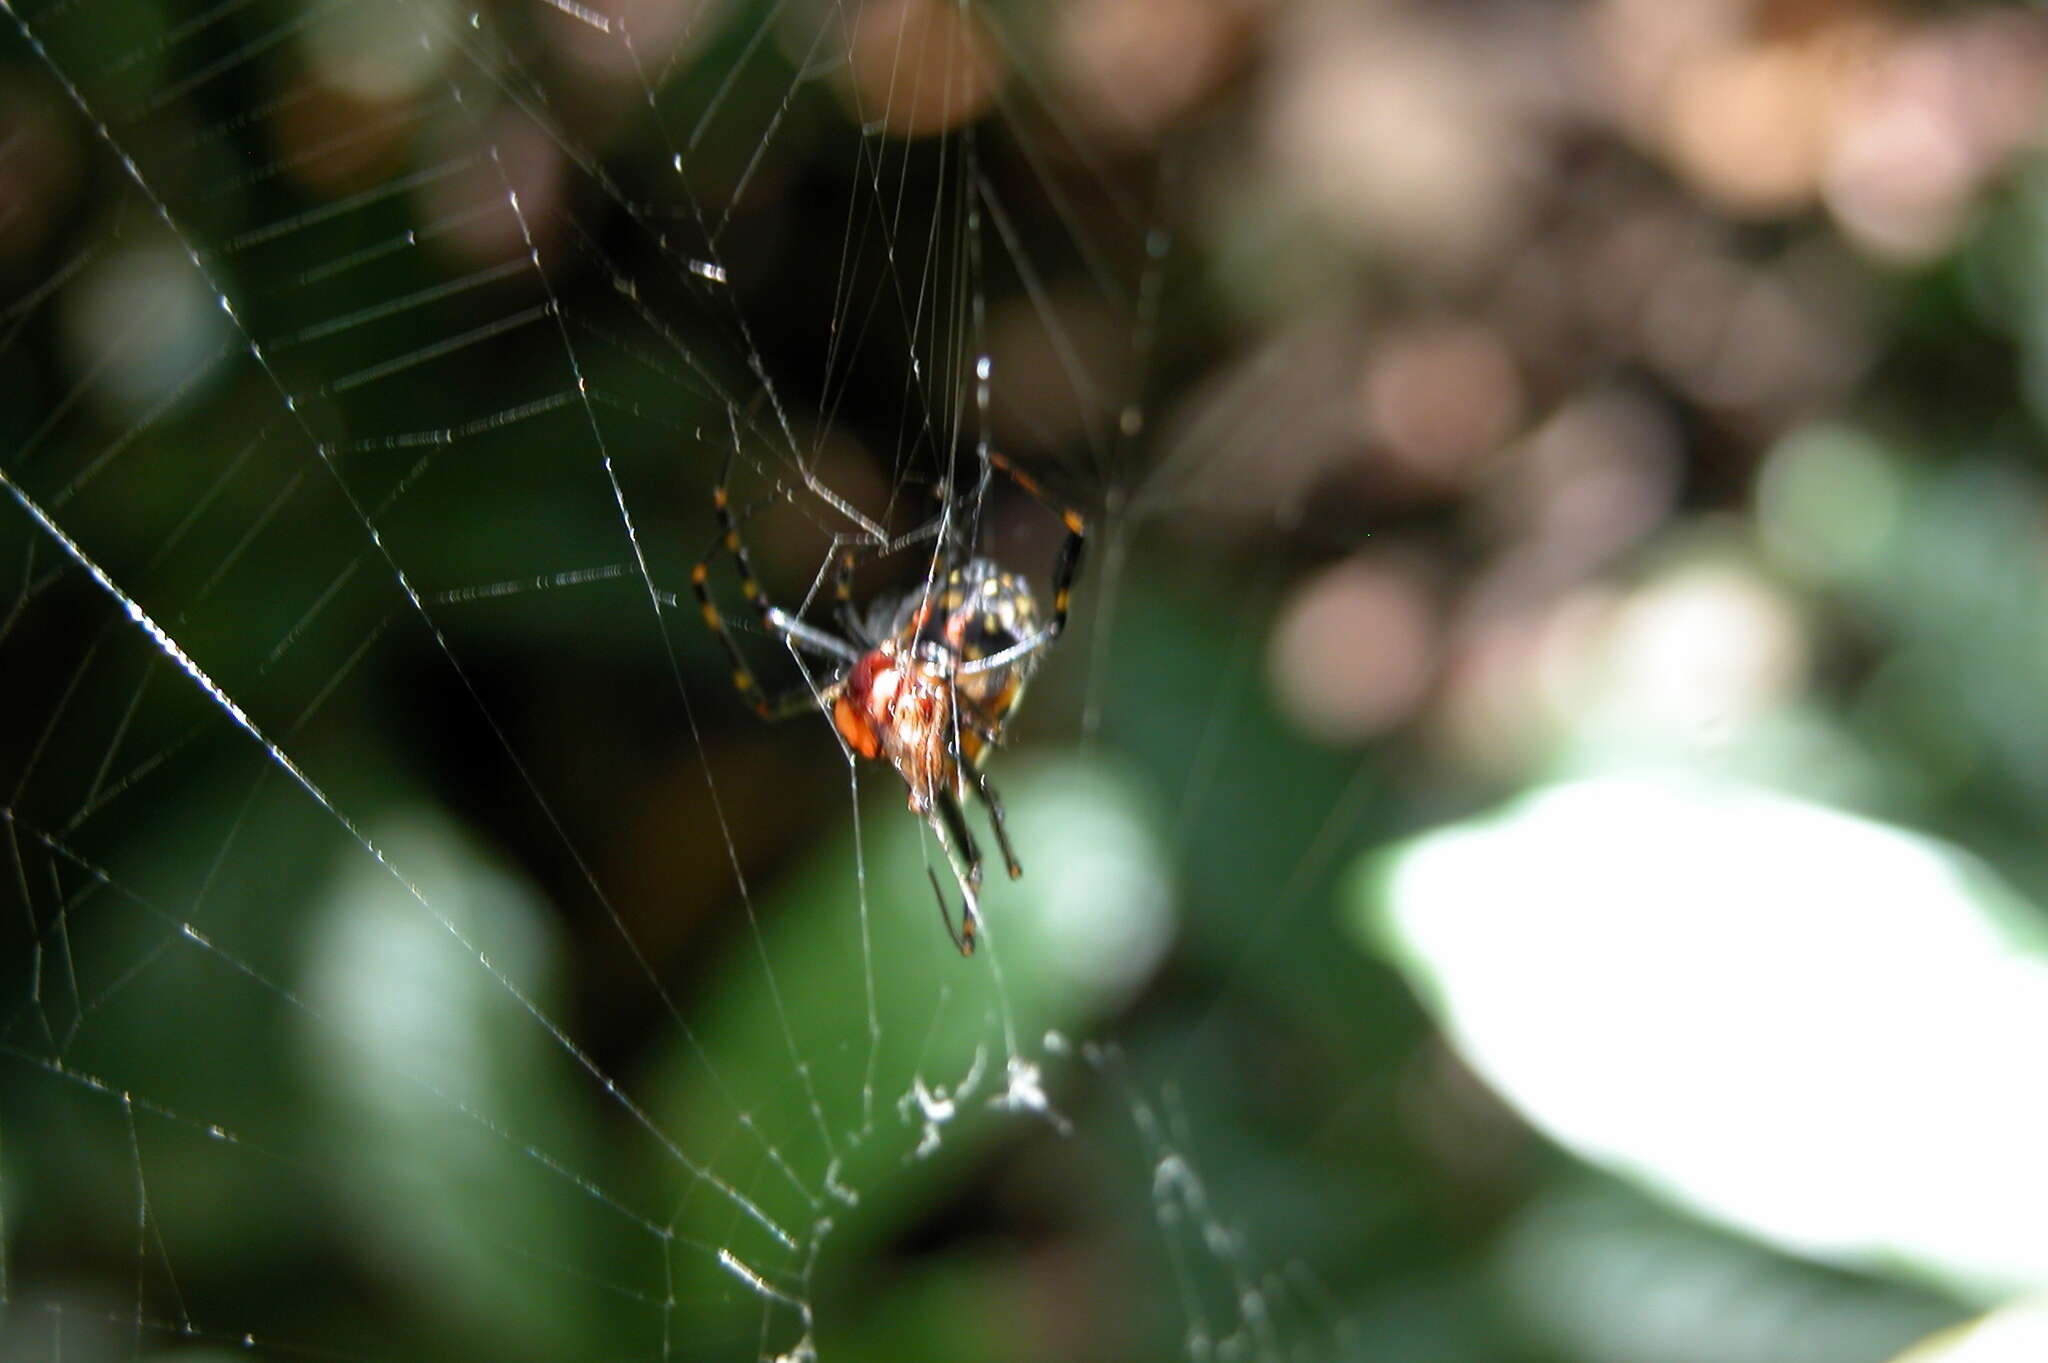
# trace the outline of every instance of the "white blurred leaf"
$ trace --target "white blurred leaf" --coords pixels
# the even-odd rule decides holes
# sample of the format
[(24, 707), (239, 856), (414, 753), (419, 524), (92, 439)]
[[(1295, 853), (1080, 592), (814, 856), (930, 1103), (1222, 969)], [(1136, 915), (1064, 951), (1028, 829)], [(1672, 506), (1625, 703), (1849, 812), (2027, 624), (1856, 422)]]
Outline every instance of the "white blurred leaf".
[(1406, 972), (1472, 1065), (1533, 1123), (1581, 1155), (1786, 1249), (1833, 1261), (1898, 1267), (1989, 1298), (2048, 1282), (2048, 1087), (2040, 1079), (2048, 1022), (2048, 969), (2030, 909), (1977, 863), (1933, 839), (1764, 791), (1647, 779), (1607, 779), (1541, 790), (1490, 821), (1432, 833), (1367, 866), (1354, 894), (1362, 927)]
[(1894, 1363), (2037, 1363), (2048, 1356), (2048, 1304), (2037, 1300), (2017, 1304), (1928, 1339), (1897, 1358)]

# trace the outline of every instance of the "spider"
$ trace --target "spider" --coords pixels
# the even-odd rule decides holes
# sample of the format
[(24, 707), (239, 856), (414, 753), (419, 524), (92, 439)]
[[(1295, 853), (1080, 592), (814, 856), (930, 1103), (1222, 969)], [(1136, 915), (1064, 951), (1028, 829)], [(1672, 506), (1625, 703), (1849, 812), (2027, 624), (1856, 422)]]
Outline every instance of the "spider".
[[(732, 660), (734, 686), (762, 719), (774, 721), (822, 709), (847, 748), (861, 758), (886, 762), (906, 782), (909, 809), (926, 820), (946, 855), (962, 897), (960, 930), (956, 931), (945, 893), (933, 868), (926, 868), (948, 936), (964, 957), (975, 952), (983, 859), (960, 804), (970, 787), (984, 804), (1009, 876), (1023, 873), (1007, 834), (1003, 802), (982, 766), (1045, 651), (1064, 630), (1087, 531), (1080, 512), (1049, 499), (1036, 481), (996, 452), (987, 461), (1060, 519), (1066, 531), (1053, 571), (1051, 619), (1042, 621), (1028, 582), (985, 557), (970, 556), (948, 530), (967, 521), (957, 504), (926, 526), (881, 547), (893, 550), (931, 538), (939, 541), (931, 577), (917, 588), (873, 602), (864, 616), (851, 601), (852, 577), (860, 546), (839, 548), (833, 578), (838, 635), (812, 625), (774, 605), (757, 581), (728, 496), (733, 454), (712, 493), (722, 537), (694, 566), (690, 577), (705, 621)], [(708, 585), (710, 560), (721, 550), (732, 556), (744, 594), (766, 630), (790, 646), (834, 660), (839, 667), (829, 685), (800, 687), (773, 699), (762, 688), (713, 600)]]

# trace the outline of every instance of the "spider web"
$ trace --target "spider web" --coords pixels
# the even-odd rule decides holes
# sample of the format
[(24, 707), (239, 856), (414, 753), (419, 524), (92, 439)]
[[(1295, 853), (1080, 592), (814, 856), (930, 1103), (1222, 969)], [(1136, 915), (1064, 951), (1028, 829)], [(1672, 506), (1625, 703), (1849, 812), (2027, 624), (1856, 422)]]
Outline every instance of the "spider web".
[[(1119, 1164), (1151, 1275), (1107, 1347), (1126, 1356), (1325, 1357), (1342, 1336), (1305, 1265), (1262, 1272), (1200, 1175), (1187, 1095), (1132, 1076), (1095, 1030), (1146, 976), (1164, 944), (1168, 874), (1162, 825), (1101, 746), (1132, 521), (1170, 238), (1170, 181), (1149, 153), (1110, 163), (1043, 74), (1049, 28), (1027, 10), (799, 3), (603, 11), (568, 2), (470, 11), (433, 3), (222, 4), (183, 15), (105, 0), (4, 1), (11, 133), (0, 137), (0, 177), (32, 186), (0, 231), (40, 231), (0, 310), (6, 713), (4, 823), (12, 904), (0, 934), (0, 1324), (9, 1357), (145, 1357), (184, 1343), (277, 1357), (827, 1358), (889, 1349), (858, 1270), (950, 1194), (996, 1140), (1076, 1142)], [(687, 597), (721, 467), (772, 596), (792, 609), (822, 607), (836, 549), (884, 544), (943, 513), (947, 527), (864, 566), (862, 597), (930, 581), (946, 544), (971, 544), (1046, 586), (1058, 521), (984, 472), (995, 441), (1103, 519), (1077, 625), (1033, 688), (1049, 755), (997, 755), (1027, 878), (989, 890), (985, 957), (953, 958), (925, 892), (936, 851), (887, 771), (859, 770), (817, 722), (757, 731)], [(742, 648), (775, 686), (821, 687), (830, 672), (736, 622)], [(745, 620), (727, 564), (712, 564), (728, 619)]]

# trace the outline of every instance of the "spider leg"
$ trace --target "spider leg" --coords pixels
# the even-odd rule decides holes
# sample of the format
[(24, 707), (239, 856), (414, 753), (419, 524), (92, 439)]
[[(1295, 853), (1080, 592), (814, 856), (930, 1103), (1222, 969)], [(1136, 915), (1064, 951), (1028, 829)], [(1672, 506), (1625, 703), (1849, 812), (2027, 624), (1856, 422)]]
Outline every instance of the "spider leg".
[(731, 555), (741, 580), (742, 593), (754, 608), (764, 628), (787, 643), (848, 663), (859, 661), (862, 649), (794, 618), (771, 603), (756, 578), (726, 489), (734, 457), (729, 453), (718, 484), (713, 488), (713, 499), (722, 537), (692, 566), (691, 583), (706, 624), (724, 648), (731, 664), (733, 685), (763, 720), (778, 720), (818, 709), (818, 696), (808, 684), (771, 698), (759, 683), (711, 595), (709, 584), (709, 562), (720, 550)]
[(764, 626), (793, 646), (849, 663), (858, 662), (864, 655), (866, 650), (819, 629), (772, 606), (763, 617)]
[(963, 900), (962, 917), (965, 928), (964, 933), (955, 929), (945, 896), (935, 870), (927, 865), (927, 873), (937, 901), (944, 926), (949, 938), (961, 955), (971, 957), (975, 951), (977, 918), (973, 896), (968, 896)]
[(1022, 877), (1023, 869), (1010, 842), (1006, 827), (1005, 809), (999, 794), (985, 770), (978, 767), (971, 769), (976, 790), (988, 812), (990, 824), (1005, 862), (1008, 874), (1012, 880)]
[(970, 675), (1002, 668), (1053, 643), (1066, 627), (1073, 584), (1078, 577), (1086, 542), (1086, 522), (1080, 512), (1049, 497), (1035, 479), (1018, 468), (1003, 455), (992, 450), (988, 457), (991, 466), (1003, 471), (1025, 492), (1059, 517), (1067, 532), (1056, 560), (1053, 578), (1051, 619), (1043, 627), (1004, 649), (963, 663), (957, 671)]
[(982, 876), (980, 853), (957, 800), (949, 790), (934, 795), (931, 825), (946, 855), (962, 894), (961, 929), (955, 931), (945, 895), (933, 868), (927, 869), (948, 935), (963, 956), (972, 956), (976, 946), (978, 923), (978, 890)]
[(852, 599), (853, 576), (859, 551), (853, 544), (847, 544), (838, 548), (833, 576), (834, 615), (842, 631), (852, 640), (864, 643), (871, 641)]
[(989, 748), (1003, 747), (1006, 737), (997, 725), (981, 715), (972, 713), (964, 717), (963, 723)]

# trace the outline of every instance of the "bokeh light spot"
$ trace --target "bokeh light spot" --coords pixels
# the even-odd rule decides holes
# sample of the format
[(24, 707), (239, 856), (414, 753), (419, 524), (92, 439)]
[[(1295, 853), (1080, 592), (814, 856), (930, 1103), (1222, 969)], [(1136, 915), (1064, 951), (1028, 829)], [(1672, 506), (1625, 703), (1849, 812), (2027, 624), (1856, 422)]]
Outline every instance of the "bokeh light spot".
[(1790, 566), (1830, 578), (1859, 577), (1871, 573), (1883, 554), (1902, 510), (1902, 488), (1882, 449), (1870, 439), (1840, 427), (1808, 427), (1787, 437), (1768, 456), (1758, 486), (1759, 527), (1766, 544)]

